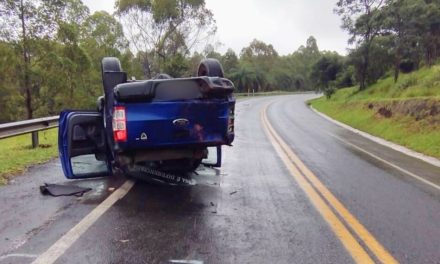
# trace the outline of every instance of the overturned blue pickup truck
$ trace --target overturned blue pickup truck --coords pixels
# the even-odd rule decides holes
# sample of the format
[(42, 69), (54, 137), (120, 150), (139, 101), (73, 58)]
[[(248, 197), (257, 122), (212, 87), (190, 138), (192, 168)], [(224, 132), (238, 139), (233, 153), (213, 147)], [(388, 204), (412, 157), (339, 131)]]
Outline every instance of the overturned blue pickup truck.
[(126, 72), (122, 70), (118, 58), (107, 57), (102, 60), (102, 74), (104, 93), (97, 101), (97, 111), (79, 111), (65, 110), (60, 114), (59, 131), (59, 152), (64, 174), (68, 179), (99, 177), (111, 175), (116, 169), (128, 174), (134, 168), (144, 168), (167, 172), (186, 173), (194, 171), (201, 163), (219, 167), (221, 163), (221, 145), (231, 145), (234, 139), (234, 117), (235, 99), (233, 95), (234, 85), (230, 80), (224, 78), (223, 69), (216, 59), (203, 59), (198, 68), (197, 77), (185, 78), (172, 78), (166, 74), (161, 74), (150, 80), (128, 80)]

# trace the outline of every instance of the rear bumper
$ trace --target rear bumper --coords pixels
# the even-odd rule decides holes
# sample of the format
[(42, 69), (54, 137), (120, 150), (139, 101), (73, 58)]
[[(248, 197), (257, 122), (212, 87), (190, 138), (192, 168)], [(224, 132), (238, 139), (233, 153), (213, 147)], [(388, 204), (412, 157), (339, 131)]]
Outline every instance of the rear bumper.
[(208, 152), (206, 148), (191, 149), (187, 148), (179, 149), (172, 148), (174, 149), (157, 149), (141, 150), (137, 150), (129, 152), (123, 152), (116, 156), (116, 160), (119, 165), (124, 165), (133, 164), (141, 162), (156, 161), (172, 160), (188, 158), (191, 159), (202, 159), (207, 158)]

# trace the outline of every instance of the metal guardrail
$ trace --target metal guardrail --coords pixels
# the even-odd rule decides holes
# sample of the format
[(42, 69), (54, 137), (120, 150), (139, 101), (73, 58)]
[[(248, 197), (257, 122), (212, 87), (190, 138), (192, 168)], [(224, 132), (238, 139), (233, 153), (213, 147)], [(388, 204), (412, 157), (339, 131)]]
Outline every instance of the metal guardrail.
[(40, 131), (52, 128), (59, 126), (58, 125), (59, 116), (53, 116), (51, 117), (47, 117), (34, 119), (15, 122), (10, 123), (0, 124), (0, 139), (17, 136), (23, 134), (32, 133), (32, 144), (33, 148), (37, 147), (39, 143), (38, 142), (38, 131)]

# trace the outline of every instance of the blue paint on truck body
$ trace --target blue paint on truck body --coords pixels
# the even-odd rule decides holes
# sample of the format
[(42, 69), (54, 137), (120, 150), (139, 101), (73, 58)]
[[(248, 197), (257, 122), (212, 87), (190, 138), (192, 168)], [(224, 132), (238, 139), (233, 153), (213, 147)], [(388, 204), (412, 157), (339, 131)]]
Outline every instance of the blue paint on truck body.
[[(233, 141), (234, 133), (228, 133), (228, 124), (230, 107), (235, 104), (235, 99), (224, 100), (218, 99), (203, 100), (197, 99), (195, 100), (190, 100), (167, 102), (131, 103), (116, 103), (115, 106), (124, 106), (126, 111), (127, 125), (127, 141), (117, 143), (115, 147), (119, 150), (159, 148), (164, 147), (212, 146), (228, 144)], [(172, 122), (179, 119), (187, 120), (188, 122), (184, 124), (180, 124)]]

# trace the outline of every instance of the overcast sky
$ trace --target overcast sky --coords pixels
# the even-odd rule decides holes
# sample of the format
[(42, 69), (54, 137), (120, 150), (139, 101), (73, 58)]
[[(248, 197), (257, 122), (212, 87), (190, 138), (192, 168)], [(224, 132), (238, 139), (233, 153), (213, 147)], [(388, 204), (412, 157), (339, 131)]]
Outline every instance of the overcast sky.
[[(330, 50), (345, 54), (348, 36), (340, 27), (341, 21), (339, 17), (332, 12), (337, 0), (222, 0), (205, 0), (208, 8), (213, 11), (218, 29), (216, 39), (224, 45), (219, 47), (219, 51), (223, 52), (230, 47), (238, 53), (255, 38), (273, 45), (278, 52), (283, 55), (291, 53), (301, 45), (305, 45), (306, 39), (312, 34), (317, 40), (320, 50)], [(114, 8), (114, 0), (82, 0), (92, 11), (105, 10), (112, 14)]]

